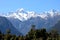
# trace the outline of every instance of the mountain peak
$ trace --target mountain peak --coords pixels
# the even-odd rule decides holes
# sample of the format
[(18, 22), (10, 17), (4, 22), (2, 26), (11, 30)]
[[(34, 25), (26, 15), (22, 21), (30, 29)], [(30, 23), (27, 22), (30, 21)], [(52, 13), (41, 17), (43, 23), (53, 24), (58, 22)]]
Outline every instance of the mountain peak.
[(17, 11), (24, 11), (24, 8), (19, 8), (21, 9), (17, 9)]
[(25, 8), (21, 8), (16, 11), (18, 13), (28, 13), (23, 9)]
[(52, 12), (56, 12), (58, 10), (53, 9), (49, 10)]

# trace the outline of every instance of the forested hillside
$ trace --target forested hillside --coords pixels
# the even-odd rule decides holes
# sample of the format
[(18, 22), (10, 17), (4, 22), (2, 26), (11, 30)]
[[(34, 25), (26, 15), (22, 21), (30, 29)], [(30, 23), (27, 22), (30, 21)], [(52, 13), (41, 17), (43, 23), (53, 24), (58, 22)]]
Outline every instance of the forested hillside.
[(6, 29), (6, 34), (5, 34), (0, 31), (0, 40), (60, 40), (60, 36), (58, 32), (56, 31), (58, 30), (52, 30), (52, 31), (48, 33), (45, 28), (41, 29), (35, 29), (35, 25), (32, 25), (32, 26), (31, 30), (27, 33), (29, 34), (24, 35), (26, 36), (20, 35), (18, 36), (10, 34), (12, 32), (8, 29), (7, 31)]

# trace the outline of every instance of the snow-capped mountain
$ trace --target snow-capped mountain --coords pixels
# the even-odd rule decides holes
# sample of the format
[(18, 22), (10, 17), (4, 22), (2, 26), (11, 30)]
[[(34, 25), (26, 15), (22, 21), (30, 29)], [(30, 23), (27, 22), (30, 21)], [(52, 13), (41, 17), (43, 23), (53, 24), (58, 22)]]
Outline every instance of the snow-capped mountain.
[(37, 13), (33, 11), (26, 11), (22, 8), (23, 9), (19, 9), (15, 12), (12, 12), (9, 14), (5, 16), (4, 14), (4, 18), (5, 17), (9, 20), (18, 31), (25, 35), (25, 33), (26, 35), (31, 28), (31, 25), (34, 25), (32, 24), (36, 25), (37, 30), (38, 29), (42, 28), (46, 28), (47, 30), (56, 24), (60, 19), (60, 12), (55, 10), (51, 10), (46, 12), (38, 13)]
[(26, 11), (22, 8), (20, 9), (15, 12), (11, 12), (11, 13), (7, 15), (7, 17), (12, 18), (19, 19), (21, 21), (25, 21), (31, 18), (32, 17), (40, 17), (44, 19), (50, 16), (51, 17), (53, 17), (57, 15), (60, 15), (60, 12), (55, 10), (54, 9), (46, 12), (38, 13), (37, 13), (33, 11)]

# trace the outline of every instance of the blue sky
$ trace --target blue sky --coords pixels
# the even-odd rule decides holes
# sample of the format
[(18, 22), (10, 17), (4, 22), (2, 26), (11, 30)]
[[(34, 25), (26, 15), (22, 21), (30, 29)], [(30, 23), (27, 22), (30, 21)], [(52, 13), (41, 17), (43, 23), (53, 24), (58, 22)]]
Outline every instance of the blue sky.
[(5, 13), (13, 11), (15, 11), (20, 8), (24, 8), (26, 10), (38, 12), (41, 12), (51, 10), (51, 9), (60, 10), (60, 0), (0, 0), (0, 13)]

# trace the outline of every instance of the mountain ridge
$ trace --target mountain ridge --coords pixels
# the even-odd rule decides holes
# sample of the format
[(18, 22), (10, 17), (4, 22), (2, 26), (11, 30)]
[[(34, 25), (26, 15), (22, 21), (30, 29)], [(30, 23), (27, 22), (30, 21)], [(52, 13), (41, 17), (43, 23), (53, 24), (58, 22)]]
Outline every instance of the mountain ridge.
[(20, 35), (22, 34), (18, 31), (17, 30), (12, 24), (6, 17), (1, 17), (0, 15), (0, 30), (3, 31), (1, 32), (5, 34), (8, 29), (10, 29), (12, 35), (13, 34), (14, 35), (15, 34), (16, 35)]
[(46, 11), (41, 13), (37, 13), (33, 11), (26, 11), (22, 8), (17, 10), (15, 11), (17, 12), (11, 12), (6, 15), (7, 16), (3, 15), (6, 17), (16, 18), (20, 20), (20, 21), (24, 21), (30, 19), (32, 17), (37, 17), (38, 16), (44, 19), (45, 18), (47, 18), (49, 16), (54, 17), (52, 16), (60, 15), (60, 12), (56, 10), (52, 9), (50, 11)]

